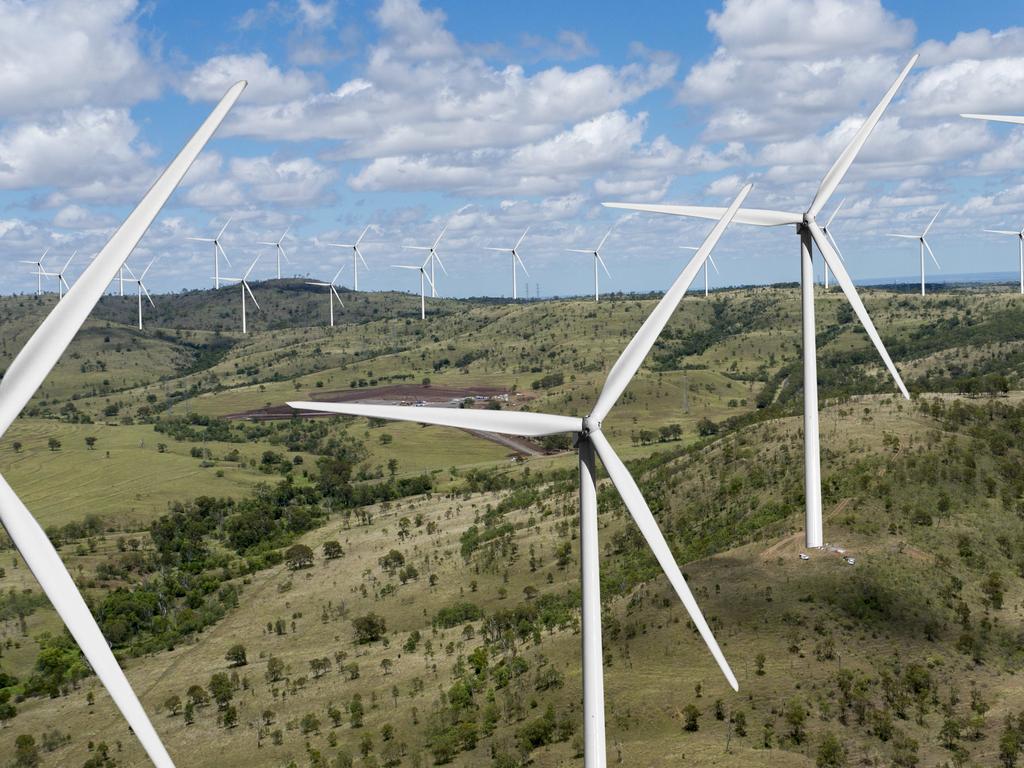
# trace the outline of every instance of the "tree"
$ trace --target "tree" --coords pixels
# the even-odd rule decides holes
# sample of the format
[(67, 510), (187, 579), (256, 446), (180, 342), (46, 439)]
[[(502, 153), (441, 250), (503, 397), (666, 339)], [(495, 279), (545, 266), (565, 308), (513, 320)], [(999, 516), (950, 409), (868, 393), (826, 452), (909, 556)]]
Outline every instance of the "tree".
[(19, 441), (16, 440), (12, 442), (12, 448), (15, 453), (20, 453), (21, 449), (22, 451), (23, 444)]
[(312, 733), (319, 733), (321, 724), (319, 719), (312, 713), (307, 713), (302, 718), (300, 724), (300, 729), (303, 735), (308, 735)]
[(204, 688), (198, 685), (191, 685), (187, 691), (186, 696), (191, 704), (195, 707), (202, 707), (208, 705), (210, 700)]
[(88, 450), (94, 450), (95, 445), (98, 439), (94, 436), (85, 436), (85, 442), (87, 446)]
[(328, 708), (327, 713), (334, 727), (340, 727), (342, 720), (342, 712), (332, 703)]
[(230, 666), (235, 667), (245, 666), (247, 662), (246, 650), (243, 644), (236, 644), (231, 646), (225, 655), (226, 662), (227, 660)]
[(211, 678), (208, 688), (212, 699), (216, 702), (219, 710), (223, 711), (227, 709), (229, 703), (233, 697), (234, 689), (229, 677), (226, 673), (220, 672), (214, 674)]
[(824, 737), (819, 747), (816, 759), (817, 768), (841, 768), (846, 765), (847, 755), (846, 748), (834, 733), (829, 732)]
[(755, 658), (755, 671), (756, 675), (761, 676), (765, 674), (764, 666), (766, 661), (766, 655), (763, 653), (758, 653)]
[(232, 729), (238, 724), (238, 716), (236, 708), (232, 705), (227, 705), (221, 717), (222, 726), (226, 729)]
[(313, 552), (308, 546), (301, 544), (295, 544), (286, 551), (285, 556), (287, 567), (293, 571), (312, 566), (314, 557)]
[(699, 728), (698, 720), (701, 715), (701, 711), (692, 703), (686, 706), (683, 712), (684, 722), (683, 729), (689, 732), (696, 732)]
[(789, 736), (797, 745), (802, 744), (806, 737), (804, 726), (806, 722), (807, 715), (807, 711), (803, 703), (799, 699), (793, 698), (787, 705), (785, 711), (785, 720), (789, 728)]
[(719, 428), (717, 424), (705, 417), (700, 420), (697, 425), (698, 434), (704, 437), (718, 434)]
[(270, 656), (267, 663), (266, 678), (269, 683), (279, 682), (282, 678), (285, 670), (284, 662), (279, 658), (274, 656)]
[(331, 539), (323, 544), (323, 552), (325, 560), (332, 560), (340, 558), (345, 554), (339, 542)]
[(20, 734), (15, 740), (14, 765), (18, 768), (35, 768), (40, 764), (40, 759), (38, 747), (33, 736), (26, 734)]
[(48, 446), (50, 451), (58, 451), (61, 447), (61, 441), (53, 436), (48, 439)]
[(356, 693), (351, 700), (349, 706), (350, 723), (353, 728), (361, 728), (363, 725), (364, 710), (360, 694)]
[(164, 707), (169, 712), (171, 716), (175, 716), (180, 713), (182, 704), (180, 697), (176, 693), (167, 698), (164, 703)]
[(355, 631), (357, 643), (362, 644), (367, 644), (380, 640), (386, 631), (386, 623), (383, 617), (370, 612), (370, 614), (353, 619), (353, 626)]

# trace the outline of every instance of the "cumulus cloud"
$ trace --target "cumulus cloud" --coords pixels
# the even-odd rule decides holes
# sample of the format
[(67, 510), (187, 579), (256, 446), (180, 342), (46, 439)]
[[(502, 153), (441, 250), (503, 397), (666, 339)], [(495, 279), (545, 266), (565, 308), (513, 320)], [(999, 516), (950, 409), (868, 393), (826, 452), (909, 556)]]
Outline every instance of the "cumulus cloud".
[(231, 85), (240, 80), (249, 80), (245, 95), (245, 102), (253, 104), (272, 103), (304, 97), (314, 88), (315, 79), (297, 68), (286, 72), (270, 64), (265, 53), (259, 52), (246, 55), (224, 55), (211, 58), (191, 71), (182, 86), (183, 93), (191, 100), (218, 101)]

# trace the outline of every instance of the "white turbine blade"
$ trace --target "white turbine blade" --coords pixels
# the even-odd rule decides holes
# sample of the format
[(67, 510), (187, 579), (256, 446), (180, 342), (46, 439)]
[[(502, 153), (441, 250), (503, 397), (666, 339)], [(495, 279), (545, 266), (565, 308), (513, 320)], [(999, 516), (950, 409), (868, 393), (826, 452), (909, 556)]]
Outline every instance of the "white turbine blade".
[(227, 282), (238, 283), (242, 282), (241, 278), (221, 276), (219, 278), (213, 277), (208, 278), (214, 281), (218, 279), (223, 282)]
[(827, 221), (825, 226), (823, 229), (827, 232), (833, 221), (840, 210), (843, 206), (846, 198), (843, 198), (832, 213)]
[(606, 233), (600, 242), (594, 252), (599, 252), (612, 232), (614, 227), (611, 227)]
[(959, 115), (963, 118), (984, 120), (1017, 124), (1024, 124), (1024, 116), (995, 115), (989, 114), (962, 114)]
[(229, 217), (215, 239), (219, 241), (219, 240), (226, 230), (231, 221), (233, 217)]
[(435, 250), (432, 255), (437, 261), (438, 265), (441, 266), (442, 270), (446, 276), (448, 275), (447, 271), (439, 255)]
[(432, 247), (426, 246), (403, 245), (402, 248), (406, 249), (417, 250), (431, 251)]
[(257, 241), (256, 245), (257, 244), (269, 246), (277, 246), (278, 244), (277, 242)]
[(153, 258), (150, 262), (139, 277), (139, 280), (143, 280), (157, 260), (157, 258)]
[(826, 236), (836, 252), (840, 260), (845, 263), (845, 260), (839, 248), (835, 239), (831, 233), (827, 230), (823, 230)]
[(365, 235), (372, 225), (367, 225), (359, 236), (355, 242), (352, 247), (356, 248), (361, 242)]
[(739, 690), (738, 682), (699, 607), (647, 503), (633, 478), (601, 431), (590, 432), (590, 438), (620, 496), (683, 604), (689, 616), (733, 690)]
[(938, 216), (942, 211), (944, 206), (940, 207), (933, 217), (922, 234), (922, 238), (927, 235)]
[(344, 305), (340, 295), (333, 284), (330, 287), (330, 289), (338, 301), (341, 306), (344, 307)]
[(869, 137), (872, 131), (919, 57), (916, 53), (911, 58), (879, 103), (857, 131), (853, 138), (840, 155), (823, 179), (808, 211), (811, 217), (817, 216), (840, 183), (859, 152)]
[[(173, 763), (112, 652), (94, 618), (49, 538), (4, 478), (0, 477), (0, 521), (55, 609), (71, 633), (83, 654), (140, 741), (156, 768), (173, 768)], [(73, 304), (66, 299), (59, 306)]]
[(611, 278), (610, 273), (604, 261), (601, 257), (599, 252), (595, 250), (594, 255), (595, 257), (602, 267), (609, 278)]
[(516, 251), (513, 251), (513, 255), (518, 262), (524, 273), (529, 277), (529, 273), (524, 263), (519, 255)]
[(872, 341), (904, 397), (909, 400), (909, 394), (902, 380), (852, 282), (841, 261), (815, 221), (810, 219), (807, 225), (818, 248)]
[[(509, 252), (514, 249), (501, 248), (497, 247), (484, 247), (485, 250), (500, 252), (504, 253)], [(35, 263), (33, 262), (26, 262), (29, 263)]]
[(356, 245), (352, 244), (328, 243), (325, 244), (330, 247), (349, 248), (354, 248)]
[(155, 309), (155, 304), (150, 294), (144, 284), (140, 280), (138, 284), (141, 290), (145, 295), (149, 301), (149, 302)]
[(937, 268), (942, 269), (933, 252), (926, 240), (922, 236), (922, 241), (926, 249), (930, 255)]
[(70, 286), (62, 274), (58, 274), (58, 279), (60, 283), (62, 283), (66, 290), (70, 292)]
[(529, 231), (530, 227), (528, 226), (522, 235), (516, 243), (513, 249), (517, 249), (521, 244)]
[(294, 410), (332, 413), (363, 417), (405, 421), (496, 433), (531, 437), (570, 432), (579, 432), (582, 428), (582, 419), (572, 417), (526, 412), (384, 405), (369, 405), (349, 403), (307, 402), (288, 402)]
[(680, 246), (681, 249), (695, 251), (699, 250), (699, 247), (689, 246), (687, 246), (683, 245), (685, 246)]
[(356, 244), (353, 248), (359, 260), (364, 266), (365, 269), (370, 270), (360, 250)]
[(920, 235), (914, 235), (900, 234), (890, 233), (886, 236), (900, 238), (917, 240), (920, 239)]
[[(992, 233), (1018, 236), (1021, 234), (1017, 231), (997, 230), (984, 229), (983, 232)], [(24, 263), (35, 263), (33, 262), (21, 262)]]
[(436, 250), (443, 237), (444, 237), (449, 226), (446, 224), (432, 246), (430, 250)]
[(312, 286), (323, 287), (327, 287), (331, 286), (331, 283), (323, 282), (316, 282), (306, 281), (304, 284)]
[(257, 256), (252, 263), (248, 269), (244, 274), (242, 278), (243, 281), (247, 279), (250, 274), (259, 261), (261, 257)]
[(0, 436), (4, 433), (47, 376), (133, 250), (202, 149), (240, 96), (246, 84), (243, 80), (231, 88), (163, 173), (89, 266), (84, 271), (65, 299), (53, 309), (8, 368), (0, 384)]
[(69, 258), (62, 269), (60, 270), (61, 274), (67, 270), (70, 265), (77, 254), (77, 249)]
[(341, 273), (344, 269), (345, 265), (343, 264), (337, 271), (331, 280), (331, 285), (333, 285), (337, 280)]
[(47, 255), (50, 249), (48, 246), (44, 251), (42, 255), (39, 260), (40, 265)]
[(216, 241), (215, 246), (228, 265), (228, 266), (232, 266), (230, 261), (226, 254), (226, 252), (218, 241)]
[(186, 239), (191, 241), (208, 242), (215, 242), (217, 241), (213, 238), (188, 237)]
[(425, 279), (427, 284), (429, 284), (432, 290), (436, 291), (436, 287), (428, 272), (423, 268), (423, 267), (419, 268)]
[(708, 256), (719, 240), (741, 204), (752, 188), (749, 183), (742, 190), (713, 228), (699, 249), (682, 271), (622, 353), (612, 368), (590, 416), (601, 423), (629, 384), (666, 325)]
[(290, 230), (290, 225), (289, 225), (279, 239), (277, 243), (279, 246), (287, 236)]
[(418, 266), (408, 265), (391, 265), (392, 268), (398, 268), (403, 269), (420, 271), (422, 268)]
[(254, 296), (248, 283), (245, 280), (241, 281), (245, 291), (247, 292), (257, 309), (260, 310), (260, 306)]
[(708, 260), (711, 264), (715, 270), (716, 274), (720, 274), (719, 268), (718, 268), (716, 263), (712, 255), (709, 252), (708, 256)]
[[(728, 208), (722, 207), (670, 205), (664, 204), (606, 203), (602, 206), (607, 207), (716, 220), (720, 218)], [(761, 209), (740, 209), (733, 218), (734, 223), (762, 226), (796, 225), (803, 222), (803, 214)]]
[(593, 255), (593, 251), (585, 249), (565, 249), (569, 252), (584, 253), (584, 254)]
[(290, 260), (284, 247), (278, 242), (278, 247), (286, 263), (291, 264)]

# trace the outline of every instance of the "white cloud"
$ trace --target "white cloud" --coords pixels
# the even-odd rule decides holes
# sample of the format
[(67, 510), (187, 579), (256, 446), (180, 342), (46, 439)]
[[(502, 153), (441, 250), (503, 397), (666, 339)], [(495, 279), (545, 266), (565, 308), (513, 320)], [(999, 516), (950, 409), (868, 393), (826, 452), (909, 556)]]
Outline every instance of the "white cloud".
[(230, 86), (239, 80), (249, 80), (244, 97), (246, 103), (255, 104), (272, 103), (305, 97), (315, 86), (315, 79), (299, 69), (293, 69), (286, 72), (270, 64), (265, 53), (260, 52), (247, 55), (224, 55), (211, 58), (191, 71), (182, 86), (183, 93), (191, 100), (214, 101), (219, 100)]
[(252, 196), (259, 201), (288, 205), (295, 205), (322, 200), (325, 187), (337, 178), (335, 172), (307, 157), (278, 161), (266, 157), (233, 159), (230, 164), (232, 176), (250, 187)]

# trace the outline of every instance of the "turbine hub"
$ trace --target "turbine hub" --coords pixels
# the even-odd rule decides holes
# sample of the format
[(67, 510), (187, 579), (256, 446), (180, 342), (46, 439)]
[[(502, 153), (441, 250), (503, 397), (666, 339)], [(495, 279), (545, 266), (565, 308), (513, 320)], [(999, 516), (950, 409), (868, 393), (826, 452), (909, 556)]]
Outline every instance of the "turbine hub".
[(600, 431), (601, 427), (601, 422), (589, 416), (583, 418), (582, 423), (582, 434), (585, 436), (594, 431)]

